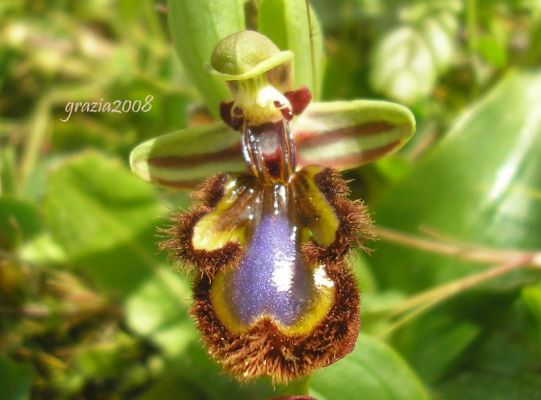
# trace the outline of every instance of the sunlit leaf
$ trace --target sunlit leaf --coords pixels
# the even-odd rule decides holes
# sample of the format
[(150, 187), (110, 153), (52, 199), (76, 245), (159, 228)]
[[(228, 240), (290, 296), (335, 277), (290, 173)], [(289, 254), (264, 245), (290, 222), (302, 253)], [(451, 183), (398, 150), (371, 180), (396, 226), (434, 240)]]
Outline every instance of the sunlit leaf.
[(260, 0), (258, 14), (258, 30), (267, 36), (282, 50), (292, 50), (295, 55), (294, 63), (295, 79), (295, 88), (306, 86), (310, 88), (315, 99), (319, 99), (323, 74), (323, 46), (321, 28), (317, 17), (309, 5), (308, 0)]
[(179, 357), (190, 342), (197, 342), (197, 336), (193, 322), (189, 317), (188, 310), (191, 300), (191, 291), (188, 283), (179, 274), (175, 274), (163, 268), (157, 270), (145, 280), (135, 292), (126, 301), (126, 314), (127, 322), (132, 330), (145, 337), (159, 347), (167, 357)]
[(314, 164), (341, 169), (351, 168), (374, 161), (397, 150), (405, 144), (415, 130), (415, 121), (413, 116), (407, 108), (396, 104), (380, 101), (356, 100), (357, 101), (312, 103), (293, 125), (294, 137), (298, 152), (299, 166)]
[[(541, 158), (541, 114), (537, 105), (541, 100), (541, 72), (513, 72), (505, 78), (476, 105), (460, 118), (443, 141), (412, 169), (406, 177), (382, 196), (374, 209), (378, 224), (407, 232), (419, 234), (419, 229), (423, 227), (445, 239), (497, 248), (541, 249)], [(397, 333), (394, 342), (412, 364), (430, 379), (449, 371), (464, 355), (470, 341), (475, 338), (475, 326), (461, 333), (452, 332), (458, 326), (475, 322), (481, 328), (480, 335), (493, 330), (490, 326), (493, 319), (499, 320), (517, 294), (516, 289), (540, 277), (527, 271), (515, 271), (453, 301), (449, 309), (441, 308), (423, 318), (404, 327)], [(371, 260), (375, 275), (383, 288), (413, 292), (477, 272), (487, 267), (463, 261), (456, 257), (445, 257), (379, 241)], [(438, 361), (434, 371), (427, 371), (424, 366), (433, 364), (433, 353), (445, 345), (446, 336), (459, 335), (458, 343)], [(434, 318), (443, 320), (439, 330), (448, 334), (435, 335), (431, 338), (418, 333), (430, 331)], [(443, 317), (437, 313), (446, 313), (448, 318)], [(414, 351), (424, 347), (424, 352)]]
[[(481, 101), (458, 120), (445, 139), (398, 184), (382, 196), (375, 209), (379, 224), (419, 234), (419, 227), (427, 227), (444, 236), (493, 247), (534, 249), (541, 249), (541, 157), (541, 114), (538, 105), (541, 100), (541, 72), (515, 72), (507, 76)], [(435, 283), (440, 283), (475, 271), (475, 265), (448, 258), (379, 242), (371, 260), (382, 283), (410, 290), (416, 290)], [(513, 281), (507, 279), (499, 285), (513, 285)]]
[(456, 52), (456, 41), (455, 37), (457, 32), (456, 14), (460, 9), (460, 3), (453, 1), (448, 1), (441, 4), (413, 3), (412, 5), (401, 8), (400, 11), (406, 21), (390, 30), (382, 36), (376, 44), (372, 55), (370, 80), (374, 89), (393, 99), (409, 104), (430, 94), (436, 82), (438, 75), (446, 71), (452, 62)]
[(135, 288), (160, 262), (154, 243), (156, 218), (164, 211), (157, 201), (152, 187), (137, 179), (117, 160), (112, 160), (96, 153), (89, 152), (64, 163), (51, 174), (46, 194), (45, 207), (46, 216), (57, 243), (62, 246), (73, 265), (84, 269), (96, 283), (115, 293), (125, 293)]
[(205, 66), (210, 60), (211, 54), (218, 41), (231, 34), (245, 29), (244, 0), (168, 0), (169, 14), (169, 24), (174, 45), (188, 76), (193, 84), (201, 94), (209, 110), (213, 115), (218, 116), (219, 102), (231, 97), (223, 81), (218, 78), (211, 76)]
[(403, 359), (390, 347), (384, 343), (364, 335), (361, 335), (353, 352), (342, 360), (314, 374), (310, 381), (310, 393), (319, 400), (350, 399), (359, 399), (364, 398), (372, 400), (417, 400), (428, 399), (428, 393), (414, 373)]

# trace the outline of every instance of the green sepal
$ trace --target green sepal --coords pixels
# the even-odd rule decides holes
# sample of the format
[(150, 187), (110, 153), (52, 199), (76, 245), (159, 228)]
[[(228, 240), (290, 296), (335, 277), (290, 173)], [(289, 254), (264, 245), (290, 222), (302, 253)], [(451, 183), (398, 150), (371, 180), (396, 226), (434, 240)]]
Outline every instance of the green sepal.
[(132, 172), (145, 181), (151, 182), (161, 186), (179, 189), (193, 189), (206, 178), (224, 172), (240, 172), (247, 171), (240, 148), (240, 142), (239, 133), (233, 130), (223, 123), (219, 122), (211, 125), (187, 128), (157, 137), (140, 144), (131, 152), (130, 161)]

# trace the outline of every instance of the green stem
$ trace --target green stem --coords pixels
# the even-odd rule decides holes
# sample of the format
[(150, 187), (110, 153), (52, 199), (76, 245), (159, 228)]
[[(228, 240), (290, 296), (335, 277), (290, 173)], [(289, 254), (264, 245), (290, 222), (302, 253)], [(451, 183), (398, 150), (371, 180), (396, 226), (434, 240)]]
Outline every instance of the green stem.
[(480, 81), (480, 68), (479, 63), (476, 57), (478, 46), (477, 16), (477, 0), (467, 0), (466, 21), (468, 36), (468, 47), (470, 63), (474, 78), (475, 85), (472, 85), (472, 93), (475, 97)]
[(309, 395), (309, 380), (310, 376), (306, 376), (306, 377), (293, 381), (288, 384), (284, 385), (280, 388), (280, 395), (284, 396), (291, 395)]
[(311, 69), (312, 71), (312, 85), (313, 95), (315, 99), (319, 98), (318, 76), (316, 76), (317, 72), (316, 67), (315, 50), (312, 30), (313, 30), (310, 5), (308, 0), (306, 0), (306, 10), (308, 22), (308, 31), (310, 42)]
[(154, 1), (146, 1), (144, 5), (144, 13), (149, 25), (149, 28), (152, 34), (156, 36), (160, 40), (165, 40), (165, 35), (160, 23), (157, 10), (156, 9), (156, 5)]
[(387, 329), (380, 336), (384, 338), (388, 336), (402, 326), (421, 315), (438, 304), (448, 299), (473, 287), (507, 273), (513, 270), (527, 266), (529, 259), (525, 258), (494, 267), (482, 272), (465, 277), (412, 296), (399, 306), (392, 312), (391, 317), (400, 317)]
[(39, 159), (41, 150), (46, 138), (49, 127), (50, 113), (50, 101), (49, 96), (46, 95), (40, 99), (38, 103), (32, 119), (29, 136), (25, 147), (19, 171), (20, 182), (19, 191), (25, 191), (27, 188), (28, 181), (32, 174)]

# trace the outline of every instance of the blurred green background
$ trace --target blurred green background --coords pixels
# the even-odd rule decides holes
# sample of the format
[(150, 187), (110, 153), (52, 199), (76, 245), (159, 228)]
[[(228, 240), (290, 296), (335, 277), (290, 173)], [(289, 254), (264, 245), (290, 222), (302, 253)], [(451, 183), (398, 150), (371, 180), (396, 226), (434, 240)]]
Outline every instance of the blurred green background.
[[(188, 277), (174, 270), (156, 246), (156, 226), (164, 226), (170, 210), (189, 206), (189, 194), (156, 189), (131, 175), (128, 165), (129, 150), (145, 139), (211, 119), (175, 54), (167, 25), (167, 5), (158, 1), (99, 0), (1, 0), (0, 13), (0, 398), (161, 399), (262, 399), (285, 391), (265, 381), (240, 386), (209, 359), (189, 316), (190, 286)], [(378, 225), (449, 242), (502, 249), (541, 250), (541, 0), (316, 0), (312, 1), (321, 23), (326, 57), (321, 99), (385, 98), (405, 104), (414, 111), (418, 124), (417, 134), (403, 151), (378, 163), (348, 172), (354, 197), (366, 200)], [(437, 303), (412, 318), (396, 319), (411, 296), (483, 271), (488, 267), (381, 240), (372, 244), (373, 255), (353, 258), (363, 296), (363, 333), (353, 354), (310, 378), (310, 391), (319, 399), (541, 399), (541, 287), (539, 271), (520, 269), (467, 290), (444, 290)], [(153, 95), (149, 112), (102, 113), (74, 112), (65, 123), (67, 102), (143, 101)], [(247, 25), (253, 27), (260, 1), (246, 2)]]

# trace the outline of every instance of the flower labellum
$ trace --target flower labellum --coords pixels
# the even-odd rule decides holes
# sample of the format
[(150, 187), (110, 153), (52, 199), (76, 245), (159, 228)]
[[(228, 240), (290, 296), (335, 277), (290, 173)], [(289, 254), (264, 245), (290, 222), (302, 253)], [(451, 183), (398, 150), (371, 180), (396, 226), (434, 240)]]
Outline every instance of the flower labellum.
[[(343, 357), (353, 349), (359, 330), (359, 295), (356, 282), (346, 259), (351, 246), (359, 246), (372, 237), (371, 222), (363, 203), (349, 199), (347, 185), (333, 166), (343, 169), (372, 161), (402, 146), (414, 131), (414, 119), (406, 108), (389, 103), (362, 101), (309, 104), (312, 96), (307, 88), (291, 90), (292, 52), (280, 50), (265, 36), (253, 31), (242, 31), (226, 37), (217, 45), (211, 58), (212, 72), (227, 82), (234, 97), (232, 101), (222, 103), (220, 112), (223, 122), (207, 128), (191, 128), (143, 143), (133, 151), (131, 161), (133, 171), (144, 179), (169, 187), (189, 187), (206, 172), (212, 172), (220, 162), (233, 167), (206, 179), (195, 194), (198, 203), (189, 210), (175, 215), (163, 248), (194, 271), (194, 304), (192, 312), (211, 355), (241, 381), (269, 375), (275, 382), (285, 382), (302, 377)], [(218, 139), (207, 146), (189, 144), (199, 138), (204, 141), (205, 133)], [(185, 169), (193, 168), (195, 178), (187, 179)]]

